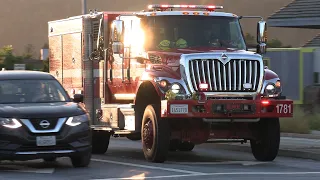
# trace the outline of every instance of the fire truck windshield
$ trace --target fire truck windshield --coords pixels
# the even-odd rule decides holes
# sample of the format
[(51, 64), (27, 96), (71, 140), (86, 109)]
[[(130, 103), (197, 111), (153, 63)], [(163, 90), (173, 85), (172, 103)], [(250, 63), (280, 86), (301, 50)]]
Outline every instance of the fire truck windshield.
[[(154, 16), (148, 18), (144, 20), (143, 29), (145, 30), (147, 39), (146, 38), (145, 46), (146, 50), (159, 50), (159, 44), (165, 40), (170, 41), (170, 49), (175, 48), (206, 48), (210, 47), (215, 48), (232, 48), (245, 50), (246, 46), (239, 21), (236, 17), (208, 16)], [(177, 40), (181, 39), (185, 40), (183, 46), (178, 46)]]

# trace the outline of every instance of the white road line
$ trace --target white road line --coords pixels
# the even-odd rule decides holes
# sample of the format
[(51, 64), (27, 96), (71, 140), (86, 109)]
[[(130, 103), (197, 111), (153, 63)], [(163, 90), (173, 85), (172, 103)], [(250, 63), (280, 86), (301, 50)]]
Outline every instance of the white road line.
[(229, 175), (299, 175), (316, 174), (320, 174), (320, 172), (236, 172), (232, 173), (209, 173), (193, 174), (175, 175), (162, 176), (144, 177), (137, 177), (119, 178), (114, 178), (96, 179), (90, 179), (93, 180), (126, 180), (145, 179), (158, 179), (167, 178), (186, 177), (205, 176), (210, 176)]
[(44, 174), (52, 174), (55, 170), (55, 168), (35, 168), (19, 165), (3, 164), (5, 165), (0, 165), (0, 168), (11, 168), (9, 169), (0, 170), (0, 171), (17, 172), (35, 173)]
[(91, 161), (101, 162), (108, 163), (123, 165), (128, 166), (144, 168), (149, 169), (153, 169), (167, 171), (183, 173), (192, 174), (204, 174), (200, 172), (199, 172), (183, 170), (179, 169), (167, 168), (160, 167), (147, 165), (136, 164), (130, 163), (121, 162), (108, 160), (98, 159), (91, 159)]
[(239, 164), (245, 166), (256, 165), (269, 163), (267, 162), (263, 162), (247, 161), (230, 161), (214, 162), (180, 162), (168, 161), (166, 162), (172, 164), (189, 165), (230, 165)]

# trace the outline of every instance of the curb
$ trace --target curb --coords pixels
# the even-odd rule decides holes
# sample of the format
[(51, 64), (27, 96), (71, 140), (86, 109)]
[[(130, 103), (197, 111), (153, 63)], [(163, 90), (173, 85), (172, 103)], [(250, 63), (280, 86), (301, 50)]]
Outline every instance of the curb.
[(320, 135), (317, 131), (317, 133), (308, 134), (304, 134), (290, 133), (281, 133), (281, 137), (285, 137), (298, 138), (314, 139), (320, 139)]
[[(320, 161), (320, 153), (310, 152), (293, 150), (281, 149), (279, 149), (278, 156), (287, 157), (299, 158), (304, 159), (309, 159), (317, 161)], [(249, 146), (236, 145), (228, 144), (217, 144), (216, 143), (217, 147), (219, 147), (226, 150), (230, 150), (243, 152), (247, 152), (251, 153), (251, 149), (249, 144)]]

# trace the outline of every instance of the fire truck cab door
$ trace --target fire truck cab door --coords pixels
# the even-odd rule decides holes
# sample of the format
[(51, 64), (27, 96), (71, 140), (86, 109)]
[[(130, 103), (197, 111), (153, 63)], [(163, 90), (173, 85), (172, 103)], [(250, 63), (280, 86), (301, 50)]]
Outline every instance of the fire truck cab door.
[(145, 69), (145, 64), (138, 63), (136, 59), (142, 52), (144, 39), (143, 32), (140, 25), (140, 18), (133, 16), (120, 16), (120, 20), (124, 21), (124, 40), (123, 44), (124, 52), (122, 56), (120, 56), (117, 54), (114, 55), (114, 63), (113, 67), (120, 73), (115, 73), (114, 82), (117, 81), (118, 87), (116, 91), (117, 97), (122, 100), (133, 100), (135, 97), (135, 93), (139, 78), (139, 77)]

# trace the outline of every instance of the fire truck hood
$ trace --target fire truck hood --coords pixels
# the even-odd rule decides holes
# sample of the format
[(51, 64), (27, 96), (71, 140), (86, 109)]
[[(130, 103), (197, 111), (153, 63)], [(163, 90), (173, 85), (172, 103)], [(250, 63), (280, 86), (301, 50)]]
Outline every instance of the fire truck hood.
[[(164, 61), (168, 66), (172, 66), (176, 67), (180, 65), (179, 64), (180, 56), (183, 54), (202, 53), (226, 53), (230, 52), (230, 53), (249, 54), (255, 54), (255, 52), (250, 51), (233, 49), (227, 48), (216, 48), (204, 47), (201, 47), (197, 48), (189, 48), (177, 49), (173, 49), (166, 51), (158, 51), (154, 54), (158, 54)], [(175, 72), (176, 70), (177, 72), (178, 68), (173, 68)]]
[(10, 104), (0, 104), (0, 117), (3, 118), (43, 118), (64, 117), (76, 116), (78, 115), (85, 114), (84, 108), (83, 108), (79, 105), (77, 103), (69, 102), (57, 102), (53, 103), (32, 103)]
[(162, 51), (165, 52), (178, 53), (182, 54), (199, 53), (203, 53), (218, 52), (245, 52), (245, 50), (240, 50), (229, 48), (220, 48), (204, 47), (196, 47), (198, 48), (193, 47), (191, 48), (185, 48), (177, 49), (173, 49), (166, 51)]

